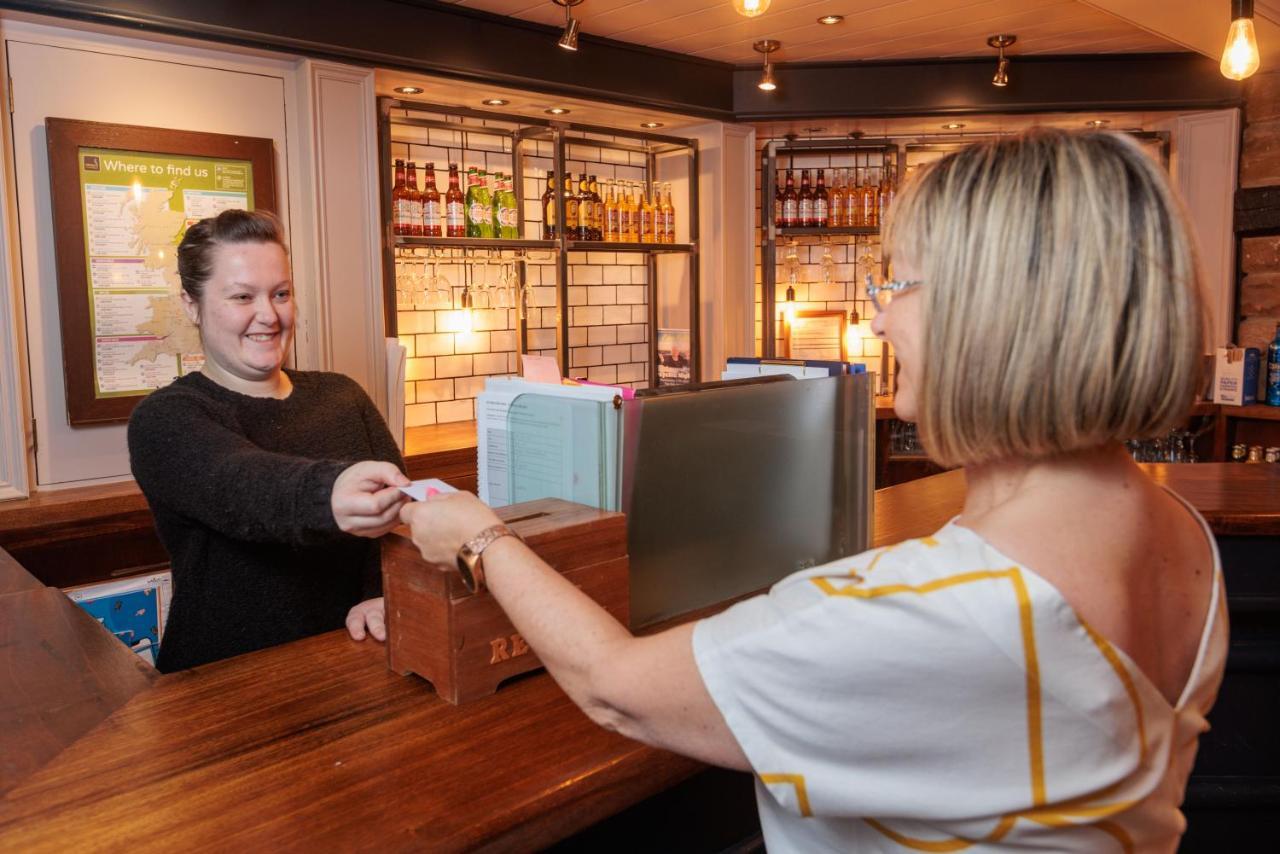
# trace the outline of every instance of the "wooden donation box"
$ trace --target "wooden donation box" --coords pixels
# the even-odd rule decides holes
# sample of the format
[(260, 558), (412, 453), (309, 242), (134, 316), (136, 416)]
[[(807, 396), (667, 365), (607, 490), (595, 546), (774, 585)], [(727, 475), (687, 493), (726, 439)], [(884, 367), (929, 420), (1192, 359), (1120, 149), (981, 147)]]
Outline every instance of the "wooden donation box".
[[(382, 561), (389, 667), (399, 674), (414, 673), (430, 681), (439, 695), (455, 705), (489, 695), (506, 679), (542, 667), (540, 662), (486, 589), (470, 595), (453, 565), (443, 567), (425, 562), (413, 544), (407, 529), (402, 526), (383, 538)], [(626, 625), (629, 611), (629, 571), (625, 515), (549, 498), (497, 509), (498, 515), (545, 561)]]

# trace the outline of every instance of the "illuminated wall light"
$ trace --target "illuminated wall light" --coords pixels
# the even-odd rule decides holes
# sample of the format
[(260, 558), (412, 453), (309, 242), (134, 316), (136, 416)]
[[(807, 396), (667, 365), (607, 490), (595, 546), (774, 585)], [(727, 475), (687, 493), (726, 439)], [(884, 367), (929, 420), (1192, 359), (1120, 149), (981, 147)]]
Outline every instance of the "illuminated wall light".
[(831, 14), (823, 16), (817, 19), (817, 23), (828, 26), (836, 25), (844, 21), (844, 15)]
[(650, 121), (641, 123), (640, 127), (647, 129), (654, 129), (663, 127), (665, 123)]
[(415, 86), (400, 86), (394, 88), (393, 91), (399, 94), (406, 95), (413, 95), (420, 94), (425, 90)]
[(488, 99), (485, 99), (482, 103), (487, 106), (505, 106), (509, 104), (509, 100), (500, 98), (492, 98)]
[(952, 122), (944, 124), (940, 127), (945, 130), (958, 130), (962, 129), (966, 127), (965, 123), (957, 122)]
[(571, 111), (564, 108), (555, 107), (544, 110), (544, 112), (548, 114), (557, 116), (569, 114)]
[(1231, 0), (1231, 21), (1220, 64), (1220, 71), (1225, 77), (1235, 80), (1244, 80), (1259, 70), (1260, 62), (1259, 50), (1253, 23), (1253, 0)]
[(751, 18), (756, 17), (767, 11), (771, 4), (771, 0), (732, 0), (732, 4), (736, 12), (746, 17)]
[(1100, 119), (1086, 121), (1086, 126), (1097, 129), (1104, 127), (1110, 124), (1110, 120)]

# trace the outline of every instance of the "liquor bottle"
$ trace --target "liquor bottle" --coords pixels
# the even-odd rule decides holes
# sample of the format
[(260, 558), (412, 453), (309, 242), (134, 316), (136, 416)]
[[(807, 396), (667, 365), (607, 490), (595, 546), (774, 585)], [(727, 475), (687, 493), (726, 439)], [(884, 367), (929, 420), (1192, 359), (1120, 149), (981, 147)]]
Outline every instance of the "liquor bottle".
[(589, 239), (596, 241), (603, 241), (604, 219), (604, 203), (599, 191), (597, 176), (591, 174), (588, 178), (588, 184), (591, 201), (591, 235)]
[(616, 194), (616, 184), (611, 180), (607, 180), (606, 185), (604, 208), (604, 242), (618, 242), (620, 231), (620, 211)]
[(503, 211), (504, 197), (503, 199), (504, 188), (503, 173), (496, 172), (491, 175), (490, 188), (490, 215), (491, 221), (490, 228), (492, 237), (498, 238), (505, 237), (505, 217)]
[(892, 178), (892, 171), (886, 168), (880, 185), (879, 202), (879, 224), (883, 225), (885, 218), (896, 194)]
[(780, 228), (784, 227), (785, 221), (785, 196), (780, 172), (775, 178), (774, 217), (774, 222), (775, 228)]
[(623, 204), (623, 233), (622, 242), (639, 243), (639, 208), (635, 196), (635, 185), (627, 181)]
[(825, 184), (825, 170), (818, 168), (816, 188), (814, 192), (814, 227), (825, 228), (829, 227), (829, 196)]
[(660, 211), (660, 220), (662, 227), (660, 242), (670, 244), (675, 242), (675, 210), (672, 201), (672, 185), (668, 182), (662, 185), (662, 195)]
[(504, 182), (502, 210), (505, 218), (505, 229), (502, 236), (508, 239), (520, 239), (522, 235), (520, 210), (514, 189), (514, 177), (510, 175), (504, 175)]
[(466, 237), (465, 206), (464, 196), (459, 186), (459, 166), (455, 163), (449, 163), (449, 186), (445, 198), (445, 224), (447, 237)]
[(565, 238), (569, 240), (579, 240), (579, 197), (573, 188), (572, 176), (566, 174), (564, 181)]
[(783, 225), (787, 228), (793, 228), (798, 226), (800, 221), (799, 217), (798, 198), (795, 188), (793, 169), (787, 169), (786, 174), (783, 208), (784, 207)]
[(480, 204), (480, 183), (479, 172), (476, 167), (468, 167), (466, 174), (465, 212), (466, 228), (466, 237), (471, 238), (481, 237), (481, 224), (488, 219), (487, 205), (483, 211)]
[(580, 173), (578, 177), (578, 193), (579, 197), (578, 220), (578, 239), (585, 241), (593, 240), (593, 220), (594, 204), (591, 194), (588, 178), (585, 173)]
[(424, 167), (425, 188), (422, 193), (424, 237), (442, 237), (442, 220), (441, 197), (437, 187), (434, 163), (426, 163)]
[(422, 195), (418, 189), (416, 167), (416, 163), (410, 161), (407, 165), (408, 170), (405, 196), (408, 202), (409, 232), (411, 236), (423, 236)]
[(830, 192), (829, 207), (829, 223), (831, 228), (837, 228), (845, 225), (846, 195), (844, 184), (844, 170), (838, 169), (834, 171), (832, 188)]
[(872, 170), (868, 176), (867, 185), (864, 190), (863, 198), (864, 206), (864, 224), (869, 227), (879, 227), (879, 176), (877, 171)]
[(813, 228), (815, 223), (814, 212), (814, 199), (810, 185), (809, 170), (805, 169), (801, 174), (801, 186), (798, 196), (798, 206), (799, 226), (805, 228)]
[(866, 225), (864, 204), (865, 188), (858, 174), (858, 170), (855, 166), (852, 179), (848, 189), (847, 204), (848, 209), (846, 217), (848, 226), (860, 227)]
[(650, 188), (647, 183), (642, 190), (640, 202), (640, 243), (654, 243), (656, 235), (656, 210), (652, 201)]
[(541, 198), (543, 217), (543, 240), (556, 240), (556, 200), (554, 172), (549, 169), (546, 174), (546, 187)]
[(410, 202), (406, 184), (405, 165), (403, 159), (396, 159), (394, 163), (395, 169), (394, 184), (392, 194), (393, 209), (392, 214), (394, 234), (398, 236), (408, 236), (412, 234), (412, 223)]

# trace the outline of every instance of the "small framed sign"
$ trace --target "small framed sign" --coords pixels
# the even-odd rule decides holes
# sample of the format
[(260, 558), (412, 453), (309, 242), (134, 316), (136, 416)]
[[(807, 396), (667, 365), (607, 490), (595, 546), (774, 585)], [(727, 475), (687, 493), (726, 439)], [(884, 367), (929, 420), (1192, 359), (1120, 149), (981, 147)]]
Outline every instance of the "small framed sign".
[(847, 361), (845, 346), (845, 336), (848, 314), (840, 310), (810, 310), (796, 312), (793, 319), (784, 323), (784, 343), (786, 358), (840, 361)]

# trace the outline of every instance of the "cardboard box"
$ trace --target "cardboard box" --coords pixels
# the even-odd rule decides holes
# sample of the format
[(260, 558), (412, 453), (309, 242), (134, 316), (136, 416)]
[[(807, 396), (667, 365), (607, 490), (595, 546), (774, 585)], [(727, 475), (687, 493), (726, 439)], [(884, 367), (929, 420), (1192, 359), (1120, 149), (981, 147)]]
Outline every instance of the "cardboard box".
[(1215, 354), (1213, 392), (1212, 400), (1216, 403), (1230, 405), (1247, 405), (1255, 403), (1259, 375), (1260, 351), (1256, 348), (1223, 347), (1216, 350)]

